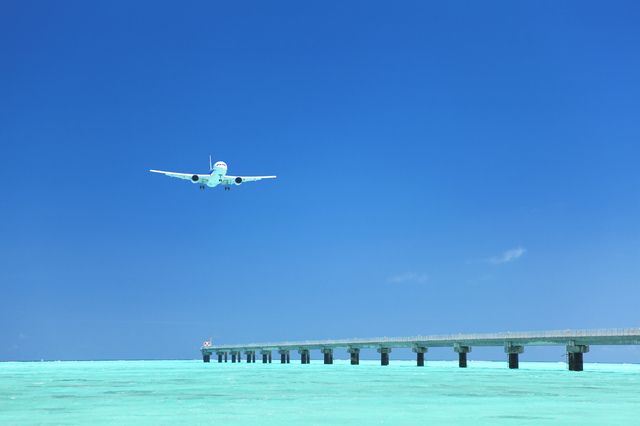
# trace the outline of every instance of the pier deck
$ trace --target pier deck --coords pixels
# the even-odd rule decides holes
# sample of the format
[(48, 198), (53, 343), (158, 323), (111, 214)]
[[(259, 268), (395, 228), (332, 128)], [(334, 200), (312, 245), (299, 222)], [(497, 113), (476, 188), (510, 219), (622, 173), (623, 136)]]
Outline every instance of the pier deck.
[(321, 350), (326, 364), (333, 363), (333, 349), (346, 348), (351, 354), (352, 365), (359, 363), (359, 349), (374, 348), (381, 354), (381, 364), (387, 365), (392, 348), (411, 348), (417, 355), (418, 365), (423, 365), (425, 352), (431, 347), (451, 347), (459, 354), (460, 366), (465, 368), (467, 354), (473, 346), (504, 346), (505, 353), (509, 354), (509, 367), (518, 368), (518, 354), (523, 352), (525, 346), (555, 345), (566, 345), (569, 365), (569, 370), (581, 371), (583, 354), (589, 351), (589, 345), (640, 345), (640, 328), (624, 328), (622, 329), (564, 330), (525, 332), (511, 332), (443, 335), (400, 337), (360, 338), (329, 340), (320, 340), (222, 345), (205, 345), (201, 347), (204, 362), (208, 362), (212, 354), (218, 354), (218, 362), (222, 362), (222, 358), (227, 359), (226, 353), (232, 353), (232, 359), (240, 358), (243, 351), (251, 359), (255, 359), (255, 352), (262, 352), (264, 361), (273, 350), (282, 354), (281, 362), (286, 363), (289, 359), (289, 351), (296, 350), (300, 353), (302, 362), (308, 363), (310, 350)]

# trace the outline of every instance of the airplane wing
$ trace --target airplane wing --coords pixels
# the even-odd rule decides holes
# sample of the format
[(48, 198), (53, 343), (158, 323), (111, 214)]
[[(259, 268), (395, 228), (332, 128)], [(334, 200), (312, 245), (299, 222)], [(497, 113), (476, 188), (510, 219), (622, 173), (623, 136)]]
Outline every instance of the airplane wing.
[(258, 181), (264, 179), (275, 179), (277, 176), (235, 176), (227, 175), (222, 178), (222, 183), (226, 185), (236, 184), (240, 184), (245, 182), (249, 182)]
[(195, 183), (206, 184), (211, 175), (207, 174), (197, 174), (181, 173), (165, 171), (157, 170), (149, 170), (150, 172), (163, 174), (167, 176), (182, 179), (189, 180)]

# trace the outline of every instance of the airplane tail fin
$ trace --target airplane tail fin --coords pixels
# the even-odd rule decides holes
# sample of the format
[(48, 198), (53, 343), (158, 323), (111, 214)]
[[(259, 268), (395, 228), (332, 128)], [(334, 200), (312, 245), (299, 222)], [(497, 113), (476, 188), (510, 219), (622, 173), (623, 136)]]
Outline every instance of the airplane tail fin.
[(213, 156), (209, 155), (209, 170), (211, 171), (213, 170), (212, 163), (212, 157)]

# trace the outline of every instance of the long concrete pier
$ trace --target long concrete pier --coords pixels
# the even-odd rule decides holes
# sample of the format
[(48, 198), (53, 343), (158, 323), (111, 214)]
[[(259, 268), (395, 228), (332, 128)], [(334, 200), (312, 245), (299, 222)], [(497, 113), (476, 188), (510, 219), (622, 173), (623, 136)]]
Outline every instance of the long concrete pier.
[(347, 339), (229, 345), (213, 345), (206, 343), (200, 348), (204, 362), (210, 362), (211, 355), (215, 354), (219, 363), (227, 361), (227, 353), (231, 354), (232, 362), (240, 362), (242, 353), (246, 355), (247, 363), (255, 362), (255, 353), (260, 352), (263, 362), (271, 362), (271, 351), (278, 351), (281, 363), (290, 363), (290, 352), (300, 353), (301, 364), (309, 364), (311, 357), (310, 352), (314, 350), (320, 351), (324, 359), (324, 364), (333, 364), (333, 349), (342, 348), (349, 352), (352, 366), (359, 364), (359, 353), (362, 348), (375, 348), (380, 355), (381, 365), (388, 365), (393, 348), (411, 348), (416, 354), (416, 366), (424, 366), (425, 355), (430, 347), (451, 347), (458, 355), (460, 368), (467, 368), (467, 357), (474, 346), (496, 346), (503, 347), (508, 360), (509, 368), (517, 369), (519, 365), (519, 356), (527, 346), (559, 345), (566, 346), (568, 368), (572, 371), (583, 371), (583, 355), (589, 351), (589, 347), (595, 345), (640, 345), (640, 328), (625, 328), (623, 329), (565, 330), (526, 332), (511, 332), (400, 337), (388, 337), (364, 339), (360, 338)]

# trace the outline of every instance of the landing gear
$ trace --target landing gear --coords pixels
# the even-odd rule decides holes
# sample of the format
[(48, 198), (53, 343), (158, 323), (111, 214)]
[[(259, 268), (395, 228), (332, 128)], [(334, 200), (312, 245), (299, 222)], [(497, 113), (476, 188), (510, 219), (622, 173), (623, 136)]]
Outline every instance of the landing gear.
[(224, 189), (225, 191), (229, 191), (230, 189), (230, 187), (229, 186), (225, 186)]
[(200, 185), (200, 189), (203, 190), (205, 189), (205, 185)]

